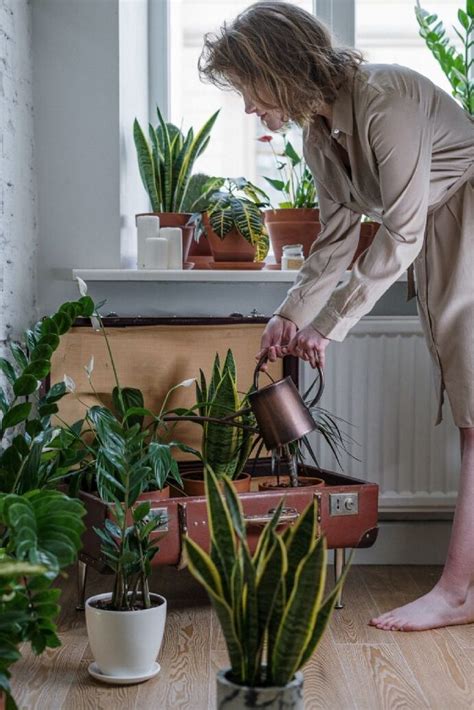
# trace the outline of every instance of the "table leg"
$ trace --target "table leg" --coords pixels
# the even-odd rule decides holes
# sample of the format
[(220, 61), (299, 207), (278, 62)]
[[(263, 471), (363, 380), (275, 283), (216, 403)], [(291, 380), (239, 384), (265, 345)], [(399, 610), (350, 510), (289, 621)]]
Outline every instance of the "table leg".
[(85, 607), (86, 586), (87, 578), (88, 567), (86, 563), (78, 560), (77, 567), (77, 600), (76, 611), (84, 611)]
[[(338, 548), (334, 550), (334, 570), (335, 582), (337, 582), (343, 574), (345, 566), (345, 548)], [(343, 590), (342, 586), (336, 600), (335, 609), (340, 609), (344, 608), (343, 599), (342, 600)]]

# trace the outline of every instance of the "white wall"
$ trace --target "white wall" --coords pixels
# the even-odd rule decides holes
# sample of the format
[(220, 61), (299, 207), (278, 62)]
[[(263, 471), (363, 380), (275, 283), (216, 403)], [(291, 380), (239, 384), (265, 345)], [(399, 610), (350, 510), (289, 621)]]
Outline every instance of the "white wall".
[(33, 134), (33, 106), (31, 32), (31, 3), (15, 0), (3, 0), (0, 6), (0, 152), (1, 160), (0, 187), (0, 350), (4, 350), (6, 341), (11, 337), (17, 337), (30, 322), (36, 311), (36, 287), (35, 268), (38, 238), (35, 169), (35, 148)]
[(41, 312), (53, 311), (61, 301), (76, 294), (73, 284), (64, 279), (74, 265), (120, 267), (120, 181), (119, 72), (119, 23), (118, 0), (40, 0), (33, 3), (33, 37), (35, 128), (38, 162), (40, 247), (38, 267), (39, 281), (39, 305)]

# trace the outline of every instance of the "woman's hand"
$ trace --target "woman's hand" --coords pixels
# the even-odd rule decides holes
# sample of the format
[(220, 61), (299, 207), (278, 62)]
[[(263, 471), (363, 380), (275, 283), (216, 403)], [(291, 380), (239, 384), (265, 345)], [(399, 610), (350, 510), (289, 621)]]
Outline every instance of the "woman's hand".
[(297, 332), (289, 343), (286, 349), (286, 353), (294, 355), (310, 363), (313, 370), (318, 364), (323, 369), (325, 364), (325, 350), (330, 341), (309, 324)]
[[(297, 333), (297, 326), (291, 321), (277, 315), (270, 319), (263, 333), (261, 341), (261, 348), (257, 356), (257, 360), (260, 360), (265, 354), (270, 362), (275, 362), (277, 358), (284, 357), (287, 353), (287, 347)], [(263, 365), (262, 370), (267, 368)]]

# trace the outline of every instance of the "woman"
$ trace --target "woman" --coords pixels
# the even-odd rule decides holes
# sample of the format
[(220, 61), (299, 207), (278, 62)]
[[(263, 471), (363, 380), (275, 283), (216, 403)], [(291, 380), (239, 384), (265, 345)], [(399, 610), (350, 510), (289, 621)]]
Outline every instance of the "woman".
[[(441, 578), (432, 591), (411, 603), (371, 620), (379, 629), (418, 630), (474, 622), (474, 265), (473, 252), (474, 212), (473, 125), (468, 115), (446, 94), (418, 73), (399, 66), (363, 64), (359, 53), (332, 47), (328, 32), (311, 14), (285, 2), (259, 2), (244, 11), (217, 35), (207, 35), (199, 66), (202, 79), (242, 93), (246, 113), (256, 113), (268, 129), (278, 131), (291, 119), (303, 127), (304, 155), (314, 176), (318, 190), (322, 230), (285, 301), (270, 320), (262, 338), (261, 351), (272, 361), (290, 352), (315, 366), (317, 362), (324, 366), (326, 348), (331, 341), (342, 341), (352, 326), (365, 314), (409, 266), (414, 265), (419, 312), (437, 376), (439, 401), (437, 423), (441, 422), (443, 397), (446, 390), (456, 424), (460, 430), (462, 464), (460, 489), (447, 560)], [(337, 286), (351, 261), (358, 243), (360, 215), (365, 213), (381, 223), (372, 245), (355, 263), (348, 284)]]

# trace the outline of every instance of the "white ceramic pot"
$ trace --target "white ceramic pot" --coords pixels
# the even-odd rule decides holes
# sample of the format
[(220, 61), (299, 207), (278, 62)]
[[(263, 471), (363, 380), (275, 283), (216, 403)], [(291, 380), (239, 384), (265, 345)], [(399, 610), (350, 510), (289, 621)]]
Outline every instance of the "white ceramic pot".
[(299, 671), (291, 682), (283, 687), (258, 687), (252, 688), (235, 684), (227, 678), (230, 669), (224, 669), (217, 672), (217, 710), (240, 710), (254, 708), (265, 708), (265, 710), (304, 710), (303, 697), (303, 673)]
[(156, 659), (161, 646), (165, 625), (167, 604), (165, 598), (156, 594), (151, 595), (152, 601), (159, 604), (149, 609), (130, 611), (111, 611), (95, 607), (94, 602), (111, 599), (111, 593), (92, 596), (86, 602), (85, 611), (88, 636), (92, 652), (100, 671), (106, 675), (128, 677), (144, 675), (150, 672)]

